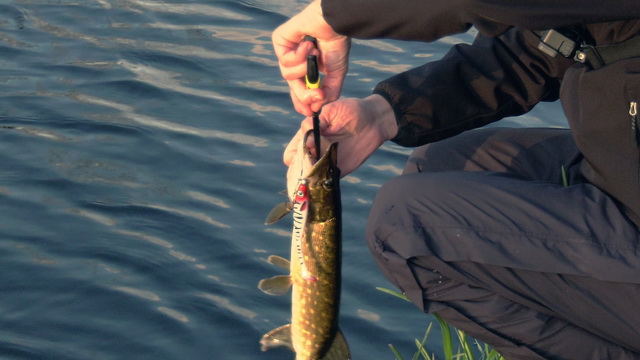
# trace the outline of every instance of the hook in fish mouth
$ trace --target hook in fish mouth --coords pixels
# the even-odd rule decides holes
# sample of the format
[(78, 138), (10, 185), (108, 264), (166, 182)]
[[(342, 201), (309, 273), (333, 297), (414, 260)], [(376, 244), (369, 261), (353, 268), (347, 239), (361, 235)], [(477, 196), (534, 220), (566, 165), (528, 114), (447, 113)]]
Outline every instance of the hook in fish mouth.
[[(307, 144), (310, 137), (314, 138), (314, 142), (316, 138), (312, 136), (314, 130), (308, 130), (303, 137), (303, 148), (307, 151), (309, 155), (312, 155), (312, 164), (318, 162), (329, 153), (332, 151), (331, 147), (337, 146), (337, 142), (330, 142), (326, 137), (322, 136), (319, 137), (320, 143), (321, 146), (314, 146), (315, 149), (320, 149), (320, 153), (316, 153), (314, 158)], [(332, 158), (334, 155), (331, 155)]]
[(306, 176), (308, 178), (313, 178), (327, 172), (330, 176), (329, 178), (340, 177), (340, 170), (337, 165), (338, 147), (338, 142), (330, 143), (327, 149), (319, 160), (315, 162), (311, 168)]
[[(313, 137), (313, 133), (314, 133), (313, 129), (311, 129), (306, 132), (303, 138), (303, 148), (310, 154), (308, 155), (312, 155), (307, 145), (307, 140), (308, 142), (309, 137)], [(312, 163), (316, 163), (319, 158), (319, 154), (315, 153), (315, 158), (312, 159)], [(319, 149), (322, 147), (316, 146), (314, 146), (315, 149)]]

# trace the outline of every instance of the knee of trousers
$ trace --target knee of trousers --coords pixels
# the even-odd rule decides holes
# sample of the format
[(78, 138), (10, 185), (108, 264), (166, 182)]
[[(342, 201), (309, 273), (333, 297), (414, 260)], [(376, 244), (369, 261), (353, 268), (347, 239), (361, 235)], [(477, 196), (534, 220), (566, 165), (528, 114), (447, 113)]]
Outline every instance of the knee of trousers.
[(470, 160), (481, 148), (492, 148), (488, 142), (495, 134), (505, 130), (494, 128), (485, 128), (463, 133), (451, 138), (421, 146), (415, 149), (407, 161), (402, 174), (410, 174), (420, 172), (453, 171), (458, 171), (466, 169), (469, 165)]
[(366, 226), (366, 237), (368, 245), (373, 257), (384, 276), (407, 296), (422, 310), (426, 310), (423, 295), (424, 280), (418, 278), (413, 263), (414, 257), (427, 255), (426, 258), (432, 257), (424, 231), (411, 213), (411, 203), (413, 199), (411, 187), (415, 186), (415, 179), (411, 179), (412, 175), (407, 175), (392, 179), (381, 188), (376, 197)]

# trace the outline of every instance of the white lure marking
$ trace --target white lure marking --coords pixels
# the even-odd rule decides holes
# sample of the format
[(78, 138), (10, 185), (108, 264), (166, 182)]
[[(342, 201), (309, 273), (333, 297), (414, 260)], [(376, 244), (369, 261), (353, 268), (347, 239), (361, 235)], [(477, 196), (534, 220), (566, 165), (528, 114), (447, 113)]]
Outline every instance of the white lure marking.
[(302, 275), (305, 280), (314, 282), (317, 280), (309, 271), (304, 260), (304, 257), (302, 253), (302, 243), (305, 236), (304, 231), (307, 220), (309, 200), (307, 183), (306, 179), (302, 179), (299, 181), (298, 188), (294, 196), (293, 209), (293, 240), (296, 244), (296, 248), (302, 271)]

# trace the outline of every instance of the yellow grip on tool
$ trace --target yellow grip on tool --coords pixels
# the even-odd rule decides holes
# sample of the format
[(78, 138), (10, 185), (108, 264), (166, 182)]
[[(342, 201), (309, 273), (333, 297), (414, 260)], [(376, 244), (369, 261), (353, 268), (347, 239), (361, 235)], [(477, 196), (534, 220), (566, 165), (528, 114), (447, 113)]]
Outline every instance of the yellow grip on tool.
[(320, 76), (318, 66), (317, 56), (313, 55), (309, 55), (307, 58), (307, 73), (305, 77), (306, 85), (308, 89), (315, 89), (320, 87)]

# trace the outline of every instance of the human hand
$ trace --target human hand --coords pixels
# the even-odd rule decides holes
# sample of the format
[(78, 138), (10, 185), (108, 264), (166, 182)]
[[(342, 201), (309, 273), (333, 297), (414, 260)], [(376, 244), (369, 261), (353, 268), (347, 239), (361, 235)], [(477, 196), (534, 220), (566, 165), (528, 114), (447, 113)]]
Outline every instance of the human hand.
[[(306, 116), (310, 116), (321, 108), (323, 104), (339, 99), (344, 79), (348, 69), (348, 58), (350, 47), (350, 39), (334, 32), (324, 19), (319, 0), (315, 0), (308, 7), (274, 30), (272, 38), (275, 53), (278, 58), (281, 72), (284, 78), (288, 82), (291, 96), (295, 110)], [(326, 75), (322, 80), (321, 87), (317, 89), (307, 89), (304, 77), (306, 73), (306, 63), (308, 55), (319, 55), (319, 70)], [(316, 37), (318, 48), (317, 50), (311, 41), (303, 41), (305, 35)]]
[[(398, 129), (393, 110), (386, 100), (379, 95), (372, 95), (364, 99), (351, 98), (341, 99), (327, 104), (323, 107), (319, 118), (321, 133), (329, 142), (339, 142), (338, 153), (338, 166), (341, 171), (341, 176), (345, 176), (358, 168), (378, 148), (386, 141), (396, 136)], [(303, 140), (304, 134), (313, 127), (312, 118), (304, 119), (299, 130), (287, 147), (284, 153), (284, 162), (288, 167), (295, 156), (299, 142)], [(315, 147), (311, 136), (306, 145), (315, 156)]]

